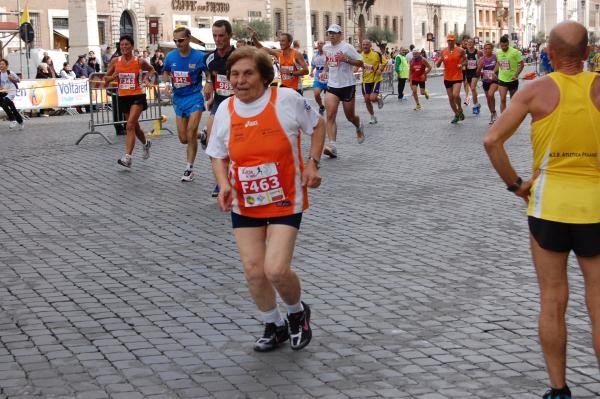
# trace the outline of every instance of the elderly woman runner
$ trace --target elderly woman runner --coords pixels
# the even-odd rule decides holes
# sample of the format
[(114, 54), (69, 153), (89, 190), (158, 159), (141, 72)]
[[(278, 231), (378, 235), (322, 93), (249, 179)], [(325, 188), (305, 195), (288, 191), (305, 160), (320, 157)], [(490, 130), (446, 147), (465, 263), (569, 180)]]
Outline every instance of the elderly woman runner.
[[(216, 113), (211, 137), (206, 152), (211, 157), (214, 174), (221, 189), (218, 198), (219, 207), (224, 211), (231, 211), (233, 230), (251, 295), (262, 315), (265, 326), (264, 334), (254, 343), (254, 350), (261, 352), (271, 351), (289, 339), (292, 350), (301, 350), (311, 341), (310, 307), (301, 300), (300, 280), (290, 266), (303, 211), (308, 208), (307, 187), (316, 188), (322, 183), (318, 170), (325, 137), (324, 122), (316, 111), (294, 89), (269, 87), (274, 75), (272, 61), (267, 53), (246, 46), (232, 53), (227, 61), (227, 75), (235, 95), (223, 101)], [(309, 154), (305, 162), (301, 154), (300, 132), (310, 136), (311, 140)], [(287, 321), (279, 312), (276, 300), (277, 292), (287, 306)]]

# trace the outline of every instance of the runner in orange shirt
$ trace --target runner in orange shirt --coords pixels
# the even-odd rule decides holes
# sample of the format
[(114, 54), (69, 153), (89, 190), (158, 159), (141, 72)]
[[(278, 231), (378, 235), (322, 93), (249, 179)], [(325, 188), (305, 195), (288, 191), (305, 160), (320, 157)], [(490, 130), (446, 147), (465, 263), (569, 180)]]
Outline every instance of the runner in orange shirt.
[[(145, 88), (155, 77), (155, 70), (149, 62), (133, 55), (134, 40), (131, 36), (125, 35), (120, 38), (119, 45), (121, 56), (115, 58), (111, 61), (104, 79), (107, 85), (116, 80), (118, 87), (118, 108), (124, 115), (127, 122), (126, 129), (125, 154), (118, 160), (118, 164), (130, 168), (132, 163), (131, 155), (135, 146), (136, 136), (143, 145), (143, 159), (148, 159), (151, 142), (146, 137), (138, 122), (141, 114), (147, 107)], [(143, 79), (143, 71), (147, 72)]]
[(442, 50), (440, 58), (436, 64), (439, 68), (443, 62), (444, 66), (444, 83), (451, 108), (454, 113), (454, 117), (450, 123), (455, 124), (464, 119), (464, 114), (461, 105), (460, 92), (463, 81), (463, 68), (466, 64), (466, 55), (464, 49), (455, 45), (456, 37), (451, 33), (447, 38), (448, 47)]
[[(235, 95), (225, 100), (215, 115), (212, 134), (206, 151), (212, 160), (213, 170), (220, 188), (218, 202), (222, 211), (231, 211), (233, 229), (251, 295), (262, 314), (265, 325), (264, 335), (254, 343), (254, 350), (262, 352), (273, 350), (289, 338), (292, 350), (303, 349), (312, 338), (309, 306), (301, 300), (300, 280), (291, 267), (294, 247), (303, 212), (308, 207), (307, 188), (318, 188), (321, 182), (318, 169), (325, 138), (325, 123), (318, 113), (294, 89), (270, 87), (274, 74), (271, 56), (252, 47), (245, 47), (232, 52), (227, 63), (227, 75)], [(310, 155), (305, 163), (301, 154), (300, 132), (310, 136)], [(279, 312), (276, 300), (277, 293), (287, 306), (287, 323)]]

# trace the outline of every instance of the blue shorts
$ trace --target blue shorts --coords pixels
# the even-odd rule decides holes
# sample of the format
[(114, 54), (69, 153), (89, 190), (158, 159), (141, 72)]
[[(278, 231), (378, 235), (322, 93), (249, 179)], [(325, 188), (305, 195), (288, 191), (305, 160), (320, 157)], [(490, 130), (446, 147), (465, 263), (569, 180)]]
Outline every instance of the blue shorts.
[(197, 92), (190, 95), (182, 96), (177, 96), (175, 93), (172, 98), (175, 112), (178, 117), (189, 117), (193, 112), (200, 111), (204, 111), (204, 99), (201, 92)]
[(380, 82), (375, 82), (371, 83), (363, 83), (362, 86), (362, 91), (363, 95), (368, 94), (374, 93), (379, 94), (380, 88)]
[(313, 84), (313, 88), (317, 88), (323, 91), (326, 91), (327, 89), (327, 83), (325, 82), (320, 81), (315, 78)]

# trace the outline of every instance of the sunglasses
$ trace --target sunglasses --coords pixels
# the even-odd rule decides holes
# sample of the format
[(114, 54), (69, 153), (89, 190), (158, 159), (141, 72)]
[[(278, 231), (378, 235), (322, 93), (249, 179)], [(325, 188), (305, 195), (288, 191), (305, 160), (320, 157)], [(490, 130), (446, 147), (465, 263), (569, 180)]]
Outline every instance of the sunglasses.
[(187, 39), (185, 38), (180, 38), (172, 40), (176, 43), (181, 43)]

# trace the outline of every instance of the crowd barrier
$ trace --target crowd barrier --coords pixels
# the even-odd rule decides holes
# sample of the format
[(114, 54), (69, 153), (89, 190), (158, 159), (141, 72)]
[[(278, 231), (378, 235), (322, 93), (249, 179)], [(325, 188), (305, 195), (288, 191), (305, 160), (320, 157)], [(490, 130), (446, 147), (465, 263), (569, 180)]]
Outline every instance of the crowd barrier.
[[(90, 113), (89, 130), (80, 137), (75, 144), (79, 144), (86, 136), (94, 134), (101, 135), (109, 144), (113, 144), (103, 133), (97, 130), (98, 127), (105, 126), (125, 126), (126, 122), (123, 118), (118, 106), (116, 88), (106, 84), (104, 80), (105, 73), (95, 73), (90, 76), (88, 83), (89, 100), (86, 104), (89, 108)], [(146, 96), (148, 108), (142, 112), (138, 122), (156, 121), (155, 122), (159, 131), (167, 131), (171, 134), (174, 134), (170, 129), (163, 127), (164, 116), (162, 115), (161, 92), (158, 85), (146, 86)]]

